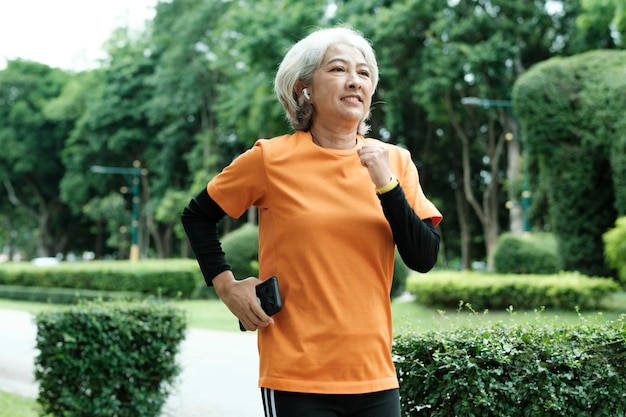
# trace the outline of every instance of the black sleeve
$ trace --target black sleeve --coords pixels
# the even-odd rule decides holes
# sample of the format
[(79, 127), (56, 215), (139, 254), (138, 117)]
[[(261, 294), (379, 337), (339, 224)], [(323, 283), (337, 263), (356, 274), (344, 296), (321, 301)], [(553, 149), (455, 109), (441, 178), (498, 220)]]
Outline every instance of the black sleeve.
[(381, 202), (384, 214), (390, 225), (398, 251), (403, 261), (410, 269), (420, 272), (428, 272), (436, 263), (439, 250), (440, 237), (430, 219), (421, 220), (409, 204), (402, 189), (399, 185), (390, 191), (378, 196)]
[(225, 216), (225, 213), (219, 205), (211, 198), (205, 188), (194, 198), (189, 203), (184, 209), (181, 216), (182, 223), (196, 257), (207, 286), (212, 286), (212, 279), (220, 273), (226, 270), (231, 270), (231, 266), (227, 262), (219, 240), (217, 225), (221, 219)]

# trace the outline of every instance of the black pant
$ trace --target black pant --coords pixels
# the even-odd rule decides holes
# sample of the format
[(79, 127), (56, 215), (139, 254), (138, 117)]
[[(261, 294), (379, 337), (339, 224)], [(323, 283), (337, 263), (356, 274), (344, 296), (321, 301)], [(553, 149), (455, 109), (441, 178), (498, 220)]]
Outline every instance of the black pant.
[(265, 417), (400, 417), (400, 402), (398, 389), (362, 394), (314, 394), (279, 391), (265, 388), (261, 388)]

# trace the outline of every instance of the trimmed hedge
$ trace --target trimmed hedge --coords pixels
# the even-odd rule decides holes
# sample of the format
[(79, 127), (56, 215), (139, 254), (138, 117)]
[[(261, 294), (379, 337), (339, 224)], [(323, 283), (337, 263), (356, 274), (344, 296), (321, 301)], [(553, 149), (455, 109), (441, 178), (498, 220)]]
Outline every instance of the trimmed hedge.
[(531, 326), (507, 326), (500, 324), (474, 329), (463, 329), (447, 333), (432, 333), (425, 335), (406, 335), (395, 338), (393, 349), (400, 386), (403, 417), (495, 416), (502, 417), (537, 417), (564, 416), (623, 417), (626, 413), (626, 328), (623, 315), (620, 320), (603, 325), (581, 324), (567, 327), (535, 325)]
[(40, 351), (35, 364), (35, 377), (39, 384), (38, 400), (44, 413), (57, 417), (155, 417), (159, 415), (180, 369), (175, 358), (185, 334), (186, 322), (183, 311), (162, 304), (100, 303), (86, 303), (61, 311), (49, 311), (40, 313), (36, 316), (37, 330), (36, 348)]
[(0, 298), (38, 302), (45, 302), (55, 304), (74, 304), (80, 301), (95, 300), (100, 300), (104, 301), (120, 299), (130, 300), (142, 298), (140, 293), (136, 292), (130, 292), (112, 291), (108, 292), (91, 290), (59, 288), (39, 287), (13, 286), (0, 285)]
[(607, 276), (611, 273), (604, 263), (601, 235), (607, 230), (618, 216), (626, 214), (626, 126), (624, 115), (626, 104), (626, 50), (595, 50), (567, 57), (555, 57), (538, 63), (530, 68), (516, 80), (512, 93), (512, 100), (529, 160), (536, 161), (545, 187), (549, 214), (544, 218), (559, 241), (559, 253), (564, 269), (578, 271), (590, 276)]
[(408, 279), (407, 290), (417, 297), (417, 302), (429, 306), (449, 308), (455, 308), (462, 302), (471, 305), (475, 310), (490, 309), (506, 309), (511, 306), (517, 309), (556, 308), (572, 310), (576, 308), (584, 310), (599, 308), (604, 297), (620, 290), (620, 286), (613, 280), (606, 278), (591, 278), (575, 273), (563, 273), (556, 275), (490, 275), (468, 272), (434, 271), (424, 275), (413, 274)]
[(117, 261), (63, 262), (58, 265), (45, 267), (33, 265), (29, 263), (6, 263), (0, 270), (0, 285), (79, 289), (101, 291), (123, 291), (138, 292), (145, 295), (188, 298), (192, 296), (200, 285), (204, 285), (201, 274), (196, 261), (188, 259), (174, 260), (141, 260), (137, 262)]
[(560, 269), (560, 262), (558, 254), (556, 237), (545, 233), (535, 234), (529, 234), (521, 236), (517, 236), (510, 233), (504, 233), (499, 237), (494, 256), (494, 267), (496, 272), (501, 273), (526, 274), (552, 274), (557, 273)]

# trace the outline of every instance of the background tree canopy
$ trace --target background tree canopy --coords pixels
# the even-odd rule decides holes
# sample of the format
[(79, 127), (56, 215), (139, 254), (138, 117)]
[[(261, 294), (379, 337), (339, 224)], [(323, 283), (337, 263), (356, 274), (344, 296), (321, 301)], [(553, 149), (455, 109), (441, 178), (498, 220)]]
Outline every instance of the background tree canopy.
[[(175, 0), (157, 3), (155, 19), (138, 35), (122, 27), (111, 34), (107, 59), (98, 70), (71, 74), (36, 63), (13, 61), (0, 74), (0, 175), (3, 180), (0, 217), (0, 245), (29, 257), (90, 250), (101, 256), (123, 256), (129, 237), (113, 223), (123, 221), (117, 214), (110, 221), (102, 215), (115, 199), (104, 198), (128, 185), (122, 175), (103, 175), (91, 172), (92, 165), (127, 167), (139, 160), (143, 168), (140, 229), (142, 256), (167, 257), (189, 254), (178, 220), (181, 207), (217, 172), (260, 137), (272, 137), (290, 130), (272, 90), (274, 72), (288, 47), (316, 28), (348, 23), (373, 41), (382, 78), (374, 99), (371, 136), (404, 146), (412, 152), (426, 193), (444, 213), (442, 265), (469, 269), (473, 260), (491, 260), (498, 235), (510, 225), (506, 201), (520, 201), (520, 179), (506, 174), (512, 149), (505, 139), (517, 130), (511, 107), (467, 107), (460, 100), (468, 96), (509, 102), (515, 82), (533, 66), (556, 56), (570, 56), (597, 49), (624, 49), (626, 25), (620, 0), (586, 1), (534, 0), (514, 3), (508, 0), (360, 0), (326, 1), (248, 0), (236, 1)], [(542, 198), (539, 180), (533, 182), (533, 204), (530, 221), (535, 230), (558, 231), (545, 213), (550, 200)], [(247, 219), (224, 221), (223, 232), (237, 227)], [(535, 175), (543, 166), (533, 162), (528, 166)], [(130, 208), (130, 194), (119, 195)]]

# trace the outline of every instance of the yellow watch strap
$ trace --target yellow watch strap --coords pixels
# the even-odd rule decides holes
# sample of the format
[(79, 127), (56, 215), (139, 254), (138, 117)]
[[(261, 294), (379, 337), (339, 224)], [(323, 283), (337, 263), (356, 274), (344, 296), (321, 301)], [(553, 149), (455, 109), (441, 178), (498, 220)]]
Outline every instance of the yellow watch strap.
[(392, 176), (389, 181), (388, 183), (381, 187), (376, 189), (376, 193), (380, 195), (388, 192), (392, 190), (397, 186), (399, 185), (399, 181), (396, 176)]

